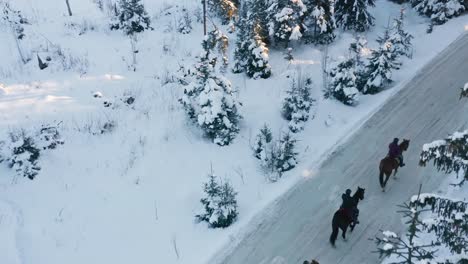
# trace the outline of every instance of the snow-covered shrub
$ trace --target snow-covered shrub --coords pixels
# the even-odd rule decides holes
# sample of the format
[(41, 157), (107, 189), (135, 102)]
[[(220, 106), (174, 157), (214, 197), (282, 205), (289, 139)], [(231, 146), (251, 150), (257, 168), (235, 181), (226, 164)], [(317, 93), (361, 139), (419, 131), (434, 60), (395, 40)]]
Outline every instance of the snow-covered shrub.
[(180, 33), (185, 34), (189, 34), (192, 30), (192, 20), (186, 8), (182, 8), (181, 11), (181, 16), (178, 21), (177, 30)]
[(64, 49), (59, 45), (47, 43), (47, 44), (42, 45), (35, 51), (40, 58), (45, 58), (45, 62), (48, 66), (47, 69), (49, 69), (53, 72), (58, 71), (68, 71), (70, 70), (78, 72), (81, 76), (82, 75), (88, 72), (89, 66), (88, 54), (75, 55), (68, 49)]
[(116, 19), (117, 21), (111, 25), (111, 30), (121, 30), (127, 35), (133, 35), (137, 33), (143, 32), (145, 30), (152, 30), (150, 18), (147, 13), (143, 5), (140, 0), (119, 0), (119, 6), (118, 11), (119, 13)]
[(221, 146), (228, 145), (231, 143), (239, 131), (239, 122), (242, 117), (239, 112), (241, 104), (238, 102), (231, 84), (225, 77), (216, 72), (217, 57), (213, 55), (213, 49), (218, 46), (219, 34), (215, 32), (211, 32), (203, 42), (204, 51), (195, 67), (195, 80), (188, 85), (184, 87), (184, 95), (180, 100), (189, 118), (195, 122), (213, 142)]
[(43, 125), (39, 131), (33, 132), (29, 132), (23, 129), (9, 133), (9, 136), (7, 140), (0, 142), (0, 163), (5, 161), (11, 169), (16, 171), (17, 175), (27, 177), (32, 180), (36, 177), (41, 169), (39, 165), (39, 160), (42, 151), (54, 149), (59, 145), (64, 144), (59, 132), (57, 126), (53, 126)]
[(259, 134), (256, 136), (253, 147), (254, 155), (257, 159), (264, 160), (266, 159), (267, 155), (267, 150), (269, 149), (269, 145), (271, 145), (273, 139), (271, 129), (266, 125), (268, 124), (264, 124), (264, 125), (260, 130)]
[(248, 47), (249, 52), (247, 60), (247, 67), (246, 72), (248, 76), (255, 79), (260, 78), (267, 78), (271, 76), (271, 67), (269, 63), (268, 49), (263, 41), (259, 35), (255, 33), (256, 31), (254, 28), (253, 33), (253, 37), (250, 41), (250, 45)]
[(272, 18), (272, 25), (270, 26), (271, 32), (275, 40), (275, 45), (283, 44), (286, 48), (290, 41), (299, 40), (302, 38), (301, 25), (301, 21), (304, 14), (307, 11), (307, 7), (300, 1), (282, 0), (278, 0), (276, 4), (272, 5), (268, 10), (270, 14), (268, 15)]
[(449, 136), (443, 140), (437, 140), (427, 144), (424, 144), (420, 155), (419, 166), (425, 166), (432, 160), (437, 169), (448, 174), (454, 172), (463, 174), (463, 179), (460, 185), (468, 180), (468, 130), (460, 132), (456, 132)]
[(89, 20), (90, 19), (82, 19), (79, 21), (69, 21), (65, 22), (65, 26), (72, 31), (78, 33), (78, 35), (82, 35), (90, 31), (95, 31), (98, 27), (94, 22)]
[(196, 215), (197, 220), (207, 222), (211, 228), (225, 228), (231, 225), (236, 220), (238, 215), (237, 208), (237, 203), (236, 196), (237, 194), (231, 185), (227, 182), (218, 181), (216, 176), (212, 173), (208, 175), (209, 177), (208, 182), (204, 184), (204, 188), (205, 197), (200, 200), (204, 208), (201, 214)]
[(276, 161), (276, 167), (277, 171), (281, 174), (283, 172), (288, 171), (294, 168), (297, 164), (297, 157), (298, 153), (295, 150), (295, 146), (297, 141), (292, 137), (290, 133), (284, 133), (279, 141), (278, 150)]
[(443, 24), (452, 18), (460, 15), (465, 11), (464, 0), (413, 0), (412, 3), (417, 11), (421, 14), (426, 16), (430, 18), (433, 24), (440, 25), (438, 24)]
[(238, 8), (240, 4), (240, 0), (206, 0), (209, 8), (212, 12), (216, 13), (221, 19), (222, 20), (222, 24), (227, 25), (237, 14)]
[(366, 83), (363, 88), (362, 93), (367, 94), (374, 94), (380, 92), (386, 86), (392, 82), (392, 71), (400, 68), (401, 63), (398, 59), (398, 55), (397, 51), (394, 46), (390, 41), (389, 31), (387, 28), (383, 36), (378, 38), (379, 48), (373, 51), (366, 67), (366, 71), (365, 76), (367, 79)]
[(403, 55), (409, 58), (412, 54), (412, 47), (411, 40), (414, 38), (411, 34), (404, 30), (403, 26), (404, 16), (404, 12), (402, 8), (399, 17), (394, 19), (394, 25), (391, 29), (388, 42), (392, 43), (396, 53), (400, 56)]
[(464, 97), (468, 97), (468, 84), (467, 82), (461, 90), (460, 98)]
[(8, 1), (0, 1), (0, 27), (3, 23), (4, 24), (8, 26), (14, 31), (17, 38), (19, 39), (23, 39), (25, 35), (24, 30), (24, 26), (25, 24), (29, 24), (27, 19), (22, 15), (20, 11), (13, 9), (10, 5)]
[(367, 30), (374, 25), (374, 18), (367, 10), (369, 6), (371, 7), (375, 6), (374, 0), (337, 0), (335, 3), (335, 14), (336, 24), (346, 30), (354, 30), (359, 32), (363, 32)]
[(290, 121), (288, 125), (291, 132), (295, 133), (303, 130), (305, 122), (309, 119), (309, 112), (312, 105), (315, 100), (311, 96), (312, 79), (308, 78), (305, 81), (298, 78), (298, 80), (292, 78), (291, 86), (287, 92), (286, 91), (287, 95), (284, 99), (283, 104), (282, 115), (286, 120)]
[(331, 79), (328, 90), (326, 92), (325, 97), (333, 97), (346, 105), (356, 105), (358, 101), (359, 92), (357, 88), (356, 78), (354, 65), (355, 65), (354, 59), (347, 59), (344, 61), (339, 63), (334, 67), (330, 70), (329, 75)]

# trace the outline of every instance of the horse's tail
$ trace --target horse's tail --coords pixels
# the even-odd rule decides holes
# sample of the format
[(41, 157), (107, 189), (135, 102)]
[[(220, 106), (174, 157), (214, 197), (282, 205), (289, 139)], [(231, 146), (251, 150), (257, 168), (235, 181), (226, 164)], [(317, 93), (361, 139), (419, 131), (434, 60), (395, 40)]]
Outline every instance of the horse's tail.
[(384, 180), (384, 175), (383, 164), (385, 159), (382, 159), (379, 166), (379, 181), (382, 188), (383, 188)]
[(339, 230), (338, 223), (338, 212), (340, 211), (337, 211), (334, 215), (332, 221), (332, 233), (329, 240), (332, 245), (334, 246), (338, 235)]

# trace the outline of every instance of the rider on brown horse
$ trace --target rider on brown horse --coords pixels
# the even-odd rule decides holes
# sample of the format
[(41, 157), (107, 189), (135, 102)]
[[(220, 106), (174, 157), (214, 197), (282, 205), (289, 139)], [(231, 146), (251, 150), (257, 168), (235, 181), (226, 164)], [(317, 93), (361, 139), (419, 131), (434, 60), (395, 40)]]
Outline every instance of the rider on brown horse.
[(398, 161), (399, 166), (402, 167), (406, 165), (403, 162), (402, 150), (400, 148), (398, 143), (399, 139), (398, 138), (394, 138), (393, 142), (388, 145), (389, 149), (388, 156), (393, 159), (397, 159)]
[(344, 210), (344, 211), (351, 221), (354, 221), (355, 223), (359, 223), (356, 216), (357, 216), (356, 210), (357, 210), (355, 203), (351, 196), (351, 191), (352, 190), (348, 189), (342, 195), (342, 203), (340, 207), (340, 209)]

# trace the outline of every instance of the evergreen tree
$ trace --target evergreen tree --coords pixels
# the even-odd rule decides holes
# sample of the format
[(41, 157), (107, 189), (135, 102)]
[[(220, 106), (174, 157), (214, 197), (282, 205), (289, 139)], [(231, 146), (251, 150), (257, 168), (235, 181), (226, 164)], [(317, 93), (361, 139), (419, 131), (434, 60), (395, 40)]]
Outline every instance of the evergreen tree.
[(298, 153), (295, 150), (295, 146), (297, 141), (292, 137), (290, 133), (285, 133), (280, 140), (279, 143), (275, 166), (280, 176), (281, 176), (282, 172), (288, 171), (294, 168), (297, 164), (297, 157)]
[(356, 81), (355, 70), (354, 66), (355, 64), (354, 59), (347, 59), (339, 64), (330, 71), (331, 80), (329, 89), (326, 95), (327, 97), (332, 96), (339, 101), (347, 105), (353, 105), (357, 104), (358, 100), (358, 96), (359, 92), (356, 87), (357, 86)]
[(211, 11), (216, 13), (221, 19), (222, 20), (222, 24), (229, 24), (237, 14), (239, 5), (240, 5), (240, 1), (238, 0), (207, 0), (207, 3)]
[(452, 18), (458, 16), (464, 12), (465, 8), (463, 0), (418, 0), (413, 2), (414, 8), (421, 14), (430, 17), (432, 23), (437, 25), (439, 24), (443, 24)]
[(181, 11), (182, 15), (179, 19), (177, 29), (179, 33), (185, 34), (189, 34), (192, 30), (192, 20), (187, 10), (188, 9), (183, 8)]
[(251, 23), (248, 16), (248, 7), (246, 3), (242, 3), (240, 10), (239, 17), (237, 24), (237, 32), (236, 47), (234, 53), (234, 66), (232, 70), (235, 74), (236, 73), (246, 72), (247, 63), (247, 59), (249, 51), (249, 47), (250, 45), (249, 41), (251, 30)]
[(287, 91), (287, 95), (283, 103), (283, 109), (282, 113), (284, 118), (289, 121), (290, 121), (288, 126), (291, 132), (295, 133), (300, 131), (304, 129), (304, 125), (309, 118), (309, 112), (312, 105), (314, 101), (311, 96), (311, 92), (312, 80), (308, 77), (304, 82), (299, 78), (298, 82), (293, 78), (292, 83), (290, 89)]
[(350, 45), (349, 50), (350, 54), (350, 58), (352, 58), (354, 63), (354, 74), (356, 78), (356, 86), (355, 86), (358, 90), (362, 90), (367, 80), (365, 75), (365, 67), (366, 65), (363, 59), (363, 53), (367, 50), (367, 41), (364, 37), (360, 36), (357, 36)]
[(407, 220), (406, 224), (408, 225), (404, 239), (399, 237), (394, 233), (390, 231), (383, 231), (383, 237), (376, 237), (377, 251), (380, 255), (380, 257), (385, 256), (397, 256), (397, 262), (391, 262), (392, 264), (417, 263), (428, 263), (435, 258), (436, 249), (434, 247), (439, 244), (433, 243), (420, 243), (417, 239), (420, 235), (424, 227), (420, 217), (421, 213), (425, 210), (420, 209), (418, 204), (410, 204), (406, 203), (399, 206), (403, 209), (400, 211)]
[(335, 3), (335, 17), (337, 25), (347, 30), (354, 30), (359, 32), (363, 32), (370, 28), (370, 27), (374, 25), (374, 18), (367, 10), (368, 6), (375, 6), (374, 0), (337, 0)]
[(468, 180), (468, 130), (461, 132), (456, 132), (443, 140), (437, 140), (424, 145), (423, 146), (419, 162), (420, 166), (425, 166), (432, 160), (437, 169), (448, 174), (454, 172), (458, 175), (461, 171), (464, 175), (463, 180), (458, 184), (461, 185)]
[(256, 34), (261, 37), (262, 42), (267, 46), (270, 44), (269, 39), (269, 26), (271, 19), (268, 11), (270, 7), (270, 0), (249, 0), (245, 3), (247, 3), (249, 12), (248, 15), (248, 20), (253, 22), (254, 27), (255, 25)]
[(413, 36), (404, 30), (403, 26), (404, 14), (403, 9), (401, 9), (399, 18), (394, 19), (394, 27), (393, 27), (389, 36), (389, 42), (391, 42), (395, 50), (395, 51), (399, 56), (402, 55), (409, 57), (410, 57), (412, 52), (412, 48), (411, 39), (413, 39)]
[(272, 144), (272, 140), (273, 140), (271, 129), (266, 125), (268, 124), (264, 124), (264, 125), (260, 130), (260, 132), (256, 137), (253, 148), (254, 154), (254, 156), (258, 159), (262, 160), (266, 159), (268, 146)]
[(0, 1), (0, 12), (1, 10), (2, 14), (0, 17), (0, 25), (2, 21), (7, 25), (10, 26), (13, 31), (14, 32), (17, 39), (23, 39), (25, 35), (23, 25), (28, 24), (29, 24), (26, 18), (22, 15), (20, 11), (16, 10), (13, 9), (9, 4), (9, 2), (4, 1)]
[(236, 219), (238, 214), (237, 209), (236, 193), (233, 188), (228, 182), (219, 183), (212, 171), (208, 176), (209, 177), (208, 182), (204, 184), (205, 197), (200, 200), (204, 208), (204, 212), (195, 216), (200, 221), (208, 222), (209, 226), (213, 228), (225, 228), (232, 224)]
[(330, 0), (308, 0), (305, 4), (307, 7), (307, 11), (304, 16), (304, 28), (305, 26), (304, 38), (308, 42), (319, 44), (327, 44), (332, 43), (336, 36), (334, 33), (336, 26), (334, 15), (334, 11), (333, 4)]
[(268, 51), (269, 51), (257, 30), (261, 27), (257, 23), (253, 25), (253, 31), (252, 29), (251, 34), (250, 44), (248, 48), (249, 50), (247, 61), (247, 67), (246, 72), (248, 76), (255, 79), (260, 78), (267, 78), (271, 76), (271, 67), (269, 64), (269, 60)]
[(302, 18), (307, 10), (306, 6), (299, 0), (291, 1), (293, 0), (277, 0), (269, 9), (272, 20), (272, 28), (271, 28), (276, 45), (284, 45), (286, 48), (291, 40), (299, 40), (302, 36), (302, 26), (301, 22)]
[(389, 31), (390, 30), (386, 29), (383, 37), (379, 37), (377, 41), (379, 44), (379, 48), (373, 51), (370, 58), (369, 62), (366, 68), (366, 76), (367, 81), (362, 91), (365, 94), (374, 94), (379, 92), (387, 85), (393, 81), (391, 79), (392, 75), (392, 71), (400, 68), (401, 64), (398, 60), (398, 55), (395, 49), (393, 44), (390, 42)]
[(111, 29), (119, 30), (120, 29), (125, 32), (126, 35), (133, 35), (137, 33), (143, 32), (145, 30), (152, 30), (154, 29), (150, 26), (151, 22), (149, 17), (143, 5), (140, 0), (119, 0), (119, 13), (117, 16), (117, 22), (111, 25)]

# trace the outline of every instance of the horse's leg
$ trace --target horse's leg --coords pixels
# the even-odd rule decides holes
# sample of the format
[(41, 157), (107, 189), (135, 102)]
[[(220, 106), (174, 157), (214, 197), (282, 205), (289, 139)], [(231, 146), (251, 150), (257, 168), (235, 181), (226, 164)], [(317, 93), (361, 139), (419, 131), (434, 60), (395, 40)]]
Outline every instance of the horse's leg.
[(338, 235), (338, 230), (339, 232), (338, 226), (333, 225), (332, 228), (332, 233), (329, 240), (333, 247), (335, 246), (335, 242)]
[(379, 180), (381, 188), (382, 188), (386, 187), (384, 185), (384, 173), (381, 167), (380, 169)]
[(342, 229), (342, 236), (345, 241), (346, 239), (346, 233), (348, 226), (349, 225), (345, 225)]
[(393, 177), (394, 175), (394, 179), (397, 179), (396, 175), (398, 170), (398, 165), (397, 165), (394, 172)]
[(354, 228), (356, 225), (357, 224), (353, 221), (350, 225), (350, 232), (353, 232)]

